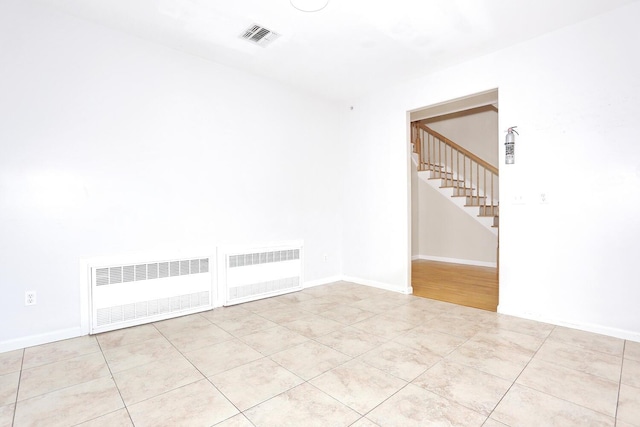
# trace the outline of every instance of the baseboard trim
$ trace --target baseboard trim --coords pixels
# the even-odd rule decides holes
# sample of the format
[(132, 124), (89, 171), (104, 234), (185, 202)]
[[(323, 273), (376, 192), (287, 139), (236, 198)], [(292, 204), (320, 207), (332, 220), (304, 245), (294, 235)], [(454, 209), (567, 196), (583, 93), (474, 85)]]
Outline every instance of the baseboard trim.
[(343, 280), (342, 276), (334, 276), (326, 278), (310, 281), (305, 281), (303, 284), (303, 289), (319, 286), (334, 283)]
[(584, 323), (532, 313), (506, 307), (504, 305), (498, 305), (497, 311), (498, 313), (527, 319), (550, 324), (584, 331), (613, 337), (638, 342), (640, 342), (640, 332), (631, 331), (627, 330), (588, 323)]
[(473, 260), (461, 259), (444, 257), (440, 257), (424, 255), (418, 255), (412, 257), (412, 261), (419, 260), (424, 260), (441, 262), (459, 264), (486, 267), (496, 268), (498, 263), (492, 262), (488, 262)]
[[(523, 311), (500, 304), (497, 309), (498, 313), (512, 316), (590, 332), (632, 341), (640, 342), (640, 332), (636, 332), (622, 329), (587, 323), (577, 323), (573, 321), (546, 316)], [(0, 353), (6, 352), (86, 335), (81, 327), (77, 327), (24, 337), (0, 342)], [(307, 288), (341, 281), (345, 281), (405, 294), (412, 294), (412, 287), (402, 288), (388, 284), (350, 276), (335, 276), (304, 283), (303, 287)]]
[(34, 346), (82, 336), (87, 334), (83, 333), (82, 328), (79, 327), (55, 331), (43, 334), (29, 336), (0, 342), (0, 353)]
[(373, 287), (386, 290), (406, 294), (412, 294), (413, 290), (411, 286), (407, 288), (401, 288), (397, 286), (389, 284), (351, 276), (343, 276), (341, 280), (367, 286)]

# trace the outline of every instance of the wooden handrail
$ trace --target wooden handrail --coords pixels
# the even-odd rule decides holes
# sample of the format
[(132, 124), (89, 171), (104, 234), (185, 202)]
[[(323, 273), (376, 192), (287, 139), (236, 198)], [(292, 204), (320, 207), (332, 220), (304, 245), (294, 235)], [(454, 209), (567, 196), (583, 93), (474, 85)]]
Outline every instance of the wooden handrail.
[(417, 124), (418, 127), (433, 136), (439, 139), (457, 150), (466, 156), (482, 166), (489, 171), (498, 176), (498, 168), (497, 168), (454, 142), (442, 135), (428, 127), (422, 124)]
[(498, 169), (448, 138), (419, 122), (413, 122), (411, 127), (414, 150), (418, 156), (417, 171), (429, 171), (429, 179), (441, 179), (441, 187), (453, 188), (452, 197), (466, 197), (465, 205), (480, 207), (480, 216), (497, 216), (498, 196)]

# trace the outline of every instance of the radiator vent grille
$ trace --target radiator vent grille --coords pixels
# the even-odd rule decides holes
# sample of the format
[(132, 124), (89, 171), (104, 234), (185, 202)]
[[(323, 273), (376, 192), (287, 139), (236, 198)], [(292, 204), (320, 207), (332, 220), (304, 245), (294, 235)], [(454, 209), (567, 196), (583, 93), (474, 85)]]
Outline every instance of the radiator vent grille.
[(146, 264), (129, 265), (112, 267), (96, 268), (96, 286), (100, 286), (137, 281), (149, 280), (186, 275), (205, 273), (209, 273), (209, 258), (199, 259), (176, 260), (164, 262), (157, 262)]
[(233, 255), (229, 257), (229, 268), (248, 266), (269, 263), (274, 263), (291, 260), (296, 260), (300, 259), (300, 249), (290, 249), (288, 250), (284, 250), (267, 252)]
[(135, 278), (134, 273), (134, 266), (132, 265), (127, 265), (129, 266), (124, 266), (122, 267), (123, 275), (123, 282), (130, 282), (134, 281)]
[(303, 249), (302, 244), (282, 244), (277, 246), (271, 246), (247, 248), (241, 252), (237, 251), (226, 254), (226, 273), (223, 279), (226, 283), (224, 287), (225, 305), (235, 304), (273, 296), (302, 289), (302, 269)]
[(163, 262), (158, 264), (159, 266), (159, 278), (164, 278), (169, 277), (169, 263), (167, 262)]
[(205, 291), (190, 294), (173, 296), (168, 298), (164, 298), (97, 309), (97, 327), (109, 325), (116, 323), (131, 321), (137, 319), (195, 308), (209, 305), (209, 291)]
[(234, 287), (228, 289), (228, 300), (231, 300), (245, 298), (256, 295), (266, 294), (283, 290), (296, 288), (300, 286), (300, 276), (286, 278), (273, 280), (265, 282), (254, 283), (242, 286)]

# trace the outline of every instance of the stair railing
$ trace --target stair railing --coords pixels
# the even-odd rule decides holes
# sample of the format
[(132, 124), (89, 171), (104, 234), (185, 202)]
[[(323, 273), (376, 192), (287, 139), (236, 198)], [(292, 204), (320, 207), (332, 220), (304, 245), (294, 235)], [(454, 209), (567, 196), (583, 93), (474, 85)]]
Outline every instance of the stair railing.
[(418, 156), (418, 171), (431, 171), (432, 178), (442, 179), (443, 187), (454, 187), (454, 196), (465, 196), (467, 205), (481, 206), (481, 215), (492, 216), (497, 215), (498, 203), (498, 169), (481, 158), (425, 125), (418, 123), (411, 124), (413, 150)]

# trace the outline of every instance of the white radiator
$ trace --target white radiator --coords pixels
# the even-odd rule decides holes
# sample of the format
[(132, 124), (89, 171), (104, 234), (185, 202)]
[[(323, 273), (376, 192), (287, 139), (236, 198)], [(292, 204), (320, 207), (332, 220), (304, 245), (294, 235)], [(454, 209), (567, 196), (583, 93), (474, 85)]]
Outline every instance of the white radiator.
[(136, 263), (120, 263), (112, 265), (91, 265), (90, 307), (91, 311), (90, 326), (90, 333), (97, 333), (212, 309), (212, 256), (200, 256), (187, 258), (137, 261)]
[(226, 252), (224, 257), (225, 267), (224, 305), (231, 305), (300, 290), (302, 289), (302, 258), (303, 248), (301, 244), (281, 246), (273, 246), (258, 248), (248, 248)]

